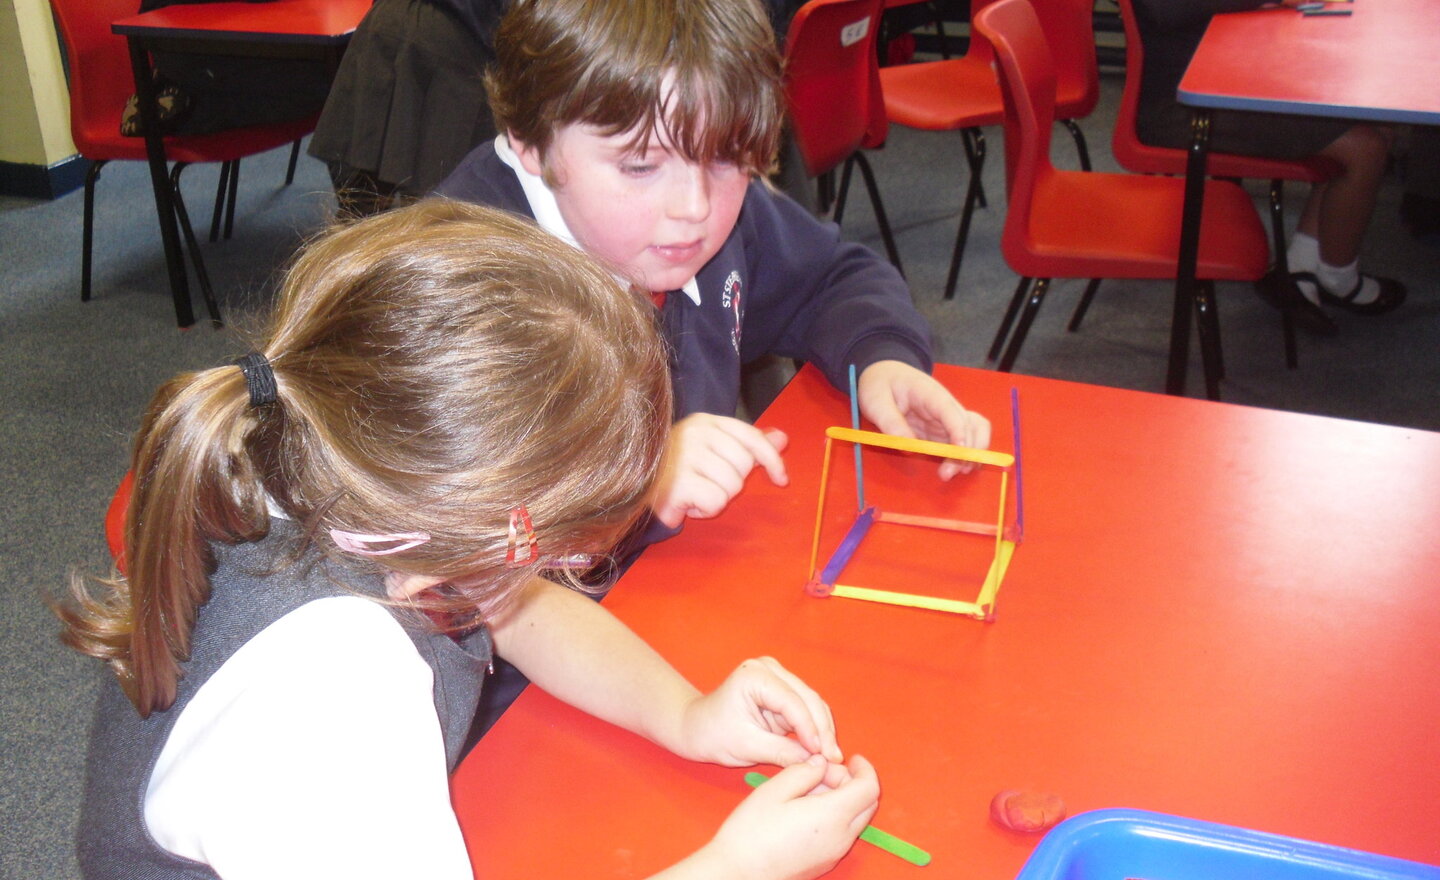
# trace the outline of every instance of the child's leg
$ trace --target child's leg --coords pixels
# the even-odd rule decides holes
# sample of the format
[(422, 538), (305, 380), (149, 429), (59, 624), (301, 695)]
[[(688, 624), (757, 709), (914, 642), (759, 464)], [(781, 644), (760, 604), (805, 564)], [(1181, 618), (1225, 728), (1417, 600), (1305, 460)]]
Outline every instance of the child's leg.
[(1304, 295), (1313, 302), (1341, 300), (1352, 307), (1368, 307), (1373, 311), (1387, 311), (1404, 299), (1403, 287), (1386, 279), (1361, 276), (1358, 269), (1358, 252), (1374, 208), (1393, 136), (1390, 129), (1363, 125), (1352, 127), (1320, 152), (1340, 164), (1340, 174), (1325, 183), (1313, 187), (1287, 256), (1292, 272), (1310, 275), (1297, 281)]

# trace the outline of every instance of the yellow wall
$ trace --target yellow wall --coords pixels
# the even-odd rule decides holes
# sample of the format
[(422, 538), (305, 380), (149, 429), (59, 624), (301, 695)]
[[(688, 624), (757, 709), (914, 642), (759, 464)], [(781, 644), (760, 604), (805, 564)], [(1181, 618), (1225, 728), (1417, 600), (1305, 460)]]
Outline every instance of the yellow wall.
[(77, 154), (69, 133), (69, 102), (55, 29), (47, 0), (0, 0), (0, 161), (48, 168)]

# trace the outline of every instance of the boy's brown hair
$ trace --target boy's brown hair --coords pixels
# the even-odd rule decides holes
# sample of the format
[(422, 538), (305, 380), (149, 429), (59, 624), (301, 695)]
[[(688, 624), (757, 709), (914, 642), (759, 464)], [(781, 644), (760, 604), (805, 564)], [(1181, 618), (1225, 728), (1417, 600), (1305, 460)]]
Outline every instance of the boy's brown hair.
[[(506, 606), (547, 557), (606, 552), (640, 517), (668, 434), (671, 408), (666, 356), (649, 303), (626, 293), (592, 260), (532, 224), (503, 212), (437, 199), (371, 217), (323, 236), (306, 248), (287, 275), (268, 331), (255, 347), (273, 367), (276, 400), (253, 407), (241, 369), (228, 365), (177, 376), (155, 394), (136, 438), (125, 537), (126, 572), (94, 584), (76, 577), (70, 601), (56, 604), (67, 645), (109, 662), (141, 715), (170, 706), (188, 653), (196, 614), (210, 593), (211, 542), (256, 541), (268, 533), (267, 502), (273, 502), (343, 568), (379, 573), (389, 570), (441, 579), (443, 587), (417, 600), (424, 610), (484, 619)], [(326, 536), (330, 528), (365, 534), (425, 532), (429, 541), (375, 561), (341, 554)], [(540, 557), (518, 568), (508, 563), (512, 511), (523, 506), (534, 523)]]
[(730, 162), (756, 174), (766, 174), (774, 164), (783, 126), (782, 60), (767, 15), (755, 0), (517, 0), (502, 20), (495, 37), (496, 59), (485, 79), (497, 125), (545, 156), (559, 127), (575, 124), (591, 125), (607, 136), (634, 131), (637, 153), (662, 131), (677, 152), (694, 163)]

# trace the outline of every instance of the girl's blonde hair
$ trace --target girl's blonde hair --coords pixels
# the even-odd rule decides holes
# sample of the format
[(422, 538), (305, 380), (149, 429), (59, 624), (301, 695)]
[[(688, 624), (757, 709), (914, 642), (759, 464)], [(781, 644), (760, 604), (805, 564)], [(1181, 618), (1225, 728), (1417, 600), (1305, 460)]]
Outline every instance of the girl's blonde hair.
[[(100, 591), (76, 578), (71, 599), (58, 607), (68, 645), (109, 662), (142, 716), (172, 704), (197, 611), (209, 596), (210, 542), (253, 542), (268, 533), (267, 496), (325, 553), (336, 554), (329, 528), (364, 534), (428, 533), (430, 541), (382, 559), (386, 569), (444, 579), (444, 587), (419, 599), (425, 609), (484, 618), (500, 610), (545, 559), (607, 551), (640, 517), (666, 438), (672, 410), (665, 349), (654, 327), (653, 309), (577, 250), (511, 215), (454, 202), (429, 200), (333, 230), (307, 246), (289, 270), (260, 353), (270, 360), (278, 389), (276, 403), (252, 408), (243, 371), (229, 365), (179, 376), (161, 388), (146, 411), (132, 454), (133, 487), (125, 534), (127, 574), (106, 579)], [(512, 511), (524, 507), (533, 521), (540, 559), (520, 568), (507, 565)], [(379, 570), (377, 560), (351, 558), (353, 563)]]
[(635, 131), (634, 149), (641, 150), (662, 132), (679, 153), (694, 163), (729, 162), (757, 174), (767, 173), (776, 161), (784, 120), (781, 55), (766, 13), (755, 0), (517, 0), (503, 18), (495, 36), (496, 58), (485, 79), (498, 129), (510, 132), (544, 157), (559, 127), (574, 124), (591, 125), (607, 136)]

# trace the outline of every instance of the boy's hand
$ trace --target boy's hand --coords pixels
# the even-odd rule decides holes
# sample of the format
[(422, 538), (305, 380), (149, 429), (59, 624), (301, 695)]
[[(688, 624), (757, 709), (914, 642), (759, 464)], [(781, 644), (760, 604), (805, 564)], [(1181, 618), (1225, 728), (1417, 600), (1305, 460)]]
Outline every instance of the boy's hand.
[(729, 766), (744, 766), (763, 762), (783, 767), (802, 762), (816, 754), (837, 765), (843, 760), (829, 707), (817, 693), (773, 658), (765, 657), (744, 661), (715, 691), (692, 700), (681, 713), (677, 740), (670, 748), (684, 757)]
[(717, 516), (740, 491), (749, 472), (758, 465), (763, 467), (774, 484), (784, 486), (789, 480), (780, 454), (789, 441), (784, 433), (773, 429), (763, 431), (739, 419), (704, 413), (695, 413), (680, 420), (673, 427), (651, 504), (655, 517), (668, 527), (677, 527), (687, 518), (708, 518)]
[(876, 812), (880, 790), (874, 768), (862, 757), (853, 757), (847, 769), (816, 756), (804, 762), (788, 766), (750, 794), (732, 813), (711, 842), (696, 857), (715, 861), (720, 876), (774, 880), (808, 880), (829, 871), (847, 852)]
[[(887, 360), (873, 363), (859, 375), (857, 391), (860, 411), (880, 432), (896, 436), (936, 441), (977, 449), (987, 449), (990, 443), (991, 425), (985, 417), (965, 409), (944, 386), (932, 377), (914, 367), (899, 361)], [(958, 473), (967, 473), (975, 467), (972, 463), (948, 460), (941, 463), (939, 473), (941, 480), (949, 480)]]

